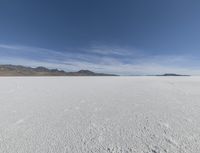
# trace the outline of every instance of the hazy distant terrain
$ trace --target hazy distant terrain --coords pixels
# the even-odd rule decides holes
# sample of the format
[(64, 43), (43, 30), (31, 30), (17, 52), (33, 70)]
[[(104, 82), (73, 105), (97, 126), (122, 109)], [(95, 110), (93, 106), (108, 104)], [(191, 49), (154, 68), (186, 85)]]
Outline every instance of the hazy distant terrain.
[(3, 153), (99, 153), (199, 153), (200, 151), (200, 88), (200, 77), (34, 77), (0, 77), (0, 152)]
[(28, 67), (17, 65), (0, 65), (0, 76), (116, 76), (113, 74), (97, 73), (87, 70), (82, 70), (75, 72), (66, 72), (62, 70), (54, 69), (50, 69), (43, 67), (35, 67), (37, 68)]
[(155, 75), (158, 76), (191, 76), (189, 75), (185, 75), (172, 73), (167, 73), (160, 75)]

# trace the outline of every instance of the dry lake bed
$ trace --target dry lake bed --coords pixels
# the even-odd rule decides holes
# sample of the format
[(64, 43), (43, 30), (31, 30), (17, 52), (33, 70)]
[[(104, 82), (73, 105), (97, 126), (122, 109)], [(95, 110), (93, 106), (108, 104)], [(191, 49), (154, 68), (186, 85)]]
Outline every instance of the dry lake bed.
[(200, 153), (200, 77), (0, 77), (0, 153)]

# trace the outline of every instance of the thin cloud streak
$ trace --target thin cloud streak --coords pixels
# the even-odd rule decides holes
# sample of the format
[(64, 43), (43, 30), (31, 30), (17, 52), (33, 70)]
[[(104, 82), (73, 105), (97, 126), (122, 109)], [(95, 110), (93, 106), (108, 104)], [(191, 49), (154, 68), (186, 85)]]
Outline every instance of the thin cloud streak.
[[(33, 47), (16, 45), (10, 45), (0, 44), (0, 64), (15, 64), (35, 67), (40, 66), (44, 66), (50, 68), (55, 68), (62, 69), (66, 71), (76, 71), (82, 69), (88, 69), (96, 72), (113, 73), (123, 75), (146, 75), (168, 73), (178, 73), (185, 74), (200, 75), (199, 65), (193, 63), (195, 63), (194, 57), (186, 55), (147, 55), (139, 53), (136, 51), (133, 52), (132, 50), (119, 47), (115, 47), (97, 46), (88, 48), (87, 52), (71, 52), (67, 51), (63, 52), (42, 48)], [(191, 63), (191, 64), (187, 66), (186, 62), (187, 63)], [(111, 54), (117, 56), (110, 56)], [(100, 53), (103, 56), (99, 56)]]

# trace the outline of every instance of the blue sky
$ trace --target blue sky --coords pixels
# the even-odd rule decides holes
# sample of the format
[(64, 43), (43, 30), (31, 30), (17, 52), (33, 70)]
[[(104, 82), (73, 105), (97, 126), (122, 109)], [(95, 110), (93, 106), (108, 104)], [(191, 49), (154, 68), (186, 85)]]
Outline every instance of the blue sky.
[(173, 73), (178, 73), (200, 75), (200, 29), (200, 1), (190, 0), (169, 0), (165, 1), (161, 0), (86, 0), (20, 0), (16, 1), (10, 0), (0, 0), (0, 64), (16, 64), (30, 66), (45, 66), (51, 68), (63, 69), (67, 71), (75, 71), (81, 69), (89, 69), (98, 72), (114, 73), (123, 75)]

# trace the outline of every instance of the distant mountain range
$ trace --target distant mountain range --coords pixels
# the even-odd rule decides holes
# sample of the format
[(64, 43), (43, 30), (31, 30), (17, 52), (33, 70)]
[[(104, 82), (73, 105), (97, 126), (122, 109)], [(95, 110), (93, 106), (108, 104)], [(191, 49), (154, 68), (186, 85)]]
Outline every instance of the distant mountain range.
[(0, 65), (0, 76), (117, 76), (113, 74), (97, 73), (87, 70), (82, 70), (75, 72), (67, 72), (62, 70), (54, 69), (50, 69), (43, 67), (35, 67), (37, 68), (28, 67), (17, 65)]
[(160, 75), (155, 75), (158, 76), (191, 76), (189, 75), (184, 75), (171, 73), (167, 73)]
[[(45, 67), (40, 66), (35, 68), (18, 65), (0, 65), (0, 76), (118, 76), (114, 74), (98, 73), (97, 73), (87, 70), (82, 70), (75, 72), (67, 72), (62, 70), (54, 69), (49, 69)], [(166, 74), (156, 75), (146, 75), (149, 76), (191, 76), (189, 75), (185, 75), (170, 73), (164, 73)]]

